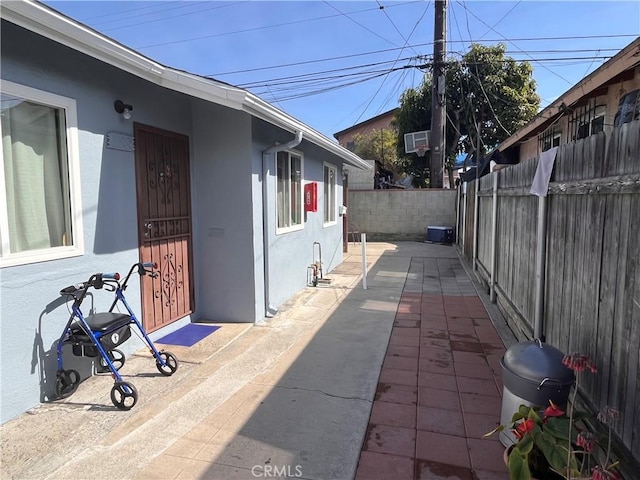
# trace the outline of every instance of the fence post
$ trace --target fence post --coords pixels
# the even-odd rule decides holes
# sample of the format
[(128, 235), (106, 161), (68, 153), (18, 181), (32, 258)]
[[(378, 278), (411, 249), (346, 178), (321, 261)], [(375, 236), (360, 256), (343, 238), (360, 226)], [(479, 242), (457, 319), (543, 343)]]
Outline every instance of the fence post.
[(460, 244), (459, 239), (459, 233), (461, 229), (460, 226), (460, 220), (461, 216), (460, 213), (461, 191), (461, 186), (459, 185), (456, 190), (457, 195), (456, 196), (456, 216), (455, 231), (456, 239), (455, 243), (459, 245)]
[(462, 241), (461, 245), (463, 256), (466, 258), (465, 250), (466, 236), (467, 200), (467, 182), (462, 182), (461, 187), (462, 185), (462, 196), (463, 200), (462, 205)]
[(497, 219), (498, 209), (497, 205), (498, 197), (498, 180), (499, 172), (494, 172), (493, 191), (492, 219), (493, 217), (492, 229), (491, 262), (490, 291), (490, 301), (495, 304), (496, 300), (496, 293), (495, 289), (496, 277), (496, 270), (497, 258), (496, 254), (497, 244)]
[(544, 331), (543, 324), (544, 304), (545, 296), (545, 277), (547, 224), (547, 202), (546, 196), (538, 196), (538, 218), (537, 229), (536, 252), (535, 294), (535, 314), (533, 334), (534, 338), (538, 338), (544, 341), (543, 332)]
[(478, 197), (480, 179), (476, 176), (475, 185), (475, 192), (474, 215), (474, 219), (473, 244), (473, 251), (472, 255), (473, 261), (473, 270), (477, 272), (477, 261), (478, 239), (478, 228), (479, 206), (479, 195)]

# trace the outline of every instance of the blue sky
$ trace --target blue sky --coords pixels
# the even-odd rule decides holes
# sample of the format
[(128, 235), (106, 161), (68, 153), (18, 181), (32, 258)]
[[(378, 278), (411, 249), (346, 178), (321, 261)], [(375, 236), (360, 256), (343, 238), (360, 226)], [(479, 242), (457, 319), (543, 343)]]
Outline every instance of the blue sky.
[[(364, 1), (214, 1), (198, 2), (176, 1), (145, 2), (137, 1), (45, 1), (48, 5), (163, 64), (243, 87), (330, 137), (336, 132), (398, 106), (401, 93), (407, 88), (419, 86), (423, 73), (420, 68), (433, 54), (434, 1)], [(448, 10), (448, 57), (460, 58), (472, 41), (485, 44), (506, 43), (510, 57), (531, 62), (543, 107), (640, 35), (640, 1), (504, 1), (450, 0)]]

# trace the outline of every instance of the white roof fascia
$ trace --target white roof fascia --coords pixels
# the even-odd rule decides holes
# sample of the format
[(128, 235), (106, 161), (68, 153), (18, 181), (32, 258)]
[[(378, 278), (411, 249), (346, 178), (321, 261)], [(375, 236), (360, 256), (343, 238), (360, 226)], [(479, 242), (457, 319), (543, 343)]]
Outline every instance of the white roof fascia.
[(561, 112), (562, 105), (569, 107), (582, 98), (598, 88), (611, 79), (630, 68), (635, 67), (640, 61), (640, 36), (612, 58), (572, 87), (534, 117), (531, 121), (500, 144), (496, 149), (503, 151), (525, 138), (530, 132), (557, 114)]
[(371, 166), (358, 156), (324, 135), (289, 115), (285, 112), (274, 107), (270, 104), (257, 96), (247, 92), (247, 96), (244, 103), (244, 110), (248, 113), (280, 127), (293, 133), (299, 131), (303, 131), (303, 138), (312, 142), (340, 157), (346, 162), (355, 167), (364, 170), (372, 170)]
[(246, 112), (293, 133), (302, 130), (304, 138), (331, 152), (353, 166), (362, 169), (368, 170), (372, 168), (356, 155), (310, 127), (271, 105), (248, 91), (203, 77), (164, 66), (150, 59), (82, 24), (73, 20), (42, 4), (30, 0), (12, 1), (2, 1), (0, 8), (0, 16), (10, 22), (141, 78), (161, 86), (227, 107)]

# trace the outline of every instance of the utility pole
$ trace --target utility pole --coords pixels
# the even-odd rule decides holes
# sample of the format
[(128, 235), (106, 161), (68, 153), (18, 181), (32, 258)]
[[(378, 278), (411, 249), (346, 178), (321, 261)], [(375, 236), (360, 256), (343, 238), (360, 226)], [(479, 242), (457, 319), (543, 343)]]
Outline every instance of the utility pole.
[(445, 144), (446, 110), (445, 87), (445, 66), (446, 44), (446, 22), (447, 0), (435, 0), (435, 7), (433, 74), (433, 80), (430, 141), (431, 159), (430, 171), (431, 179), (430, 184), (432, 188), (443, 188), (443, 168), (445, 157)]

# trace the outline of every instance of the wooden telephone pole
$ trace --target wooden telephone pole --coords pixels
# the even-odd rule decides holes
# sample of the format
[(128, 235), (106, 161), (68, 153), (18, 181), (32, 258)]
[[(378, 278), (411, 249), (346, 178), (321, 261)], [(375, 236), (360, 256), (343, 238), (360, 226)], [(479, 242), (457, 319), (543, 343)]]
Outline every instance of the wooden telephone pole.
[(433, 63), (433, 80), (430, 141), (431, 157), (430, 173), (431, 177), (430, 184), (431, 188), (443, 188), (443, 168), (445, 157), (446, 100), (445, 95), (445, 66), (446, 44), (446, 22), (447, 0), (435, 0), (434, 46)]

